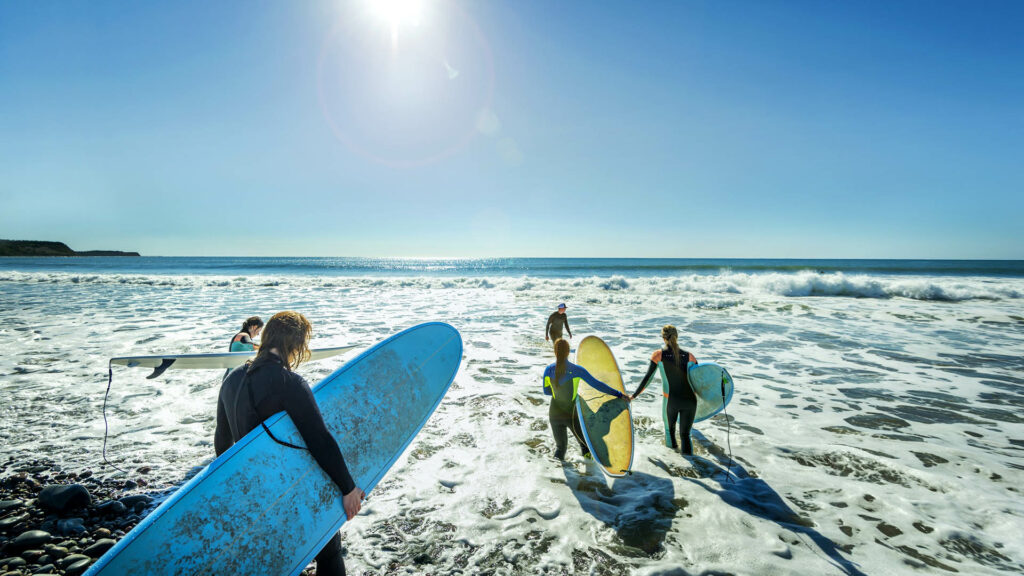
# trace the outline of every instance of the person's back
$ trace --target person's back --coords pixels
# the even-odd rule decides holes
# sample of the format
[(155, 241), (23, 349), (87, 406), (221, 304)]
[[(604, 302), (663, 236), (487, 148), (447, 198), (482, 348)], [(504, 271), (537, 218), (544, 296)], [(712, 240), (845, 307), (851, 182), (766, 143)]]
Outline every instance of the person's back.
[(571, 429), (579, 444), (583, 457), (590, 457), (590, 452), (585, 442), (576, 412), (576, 399), (580, 381), (584, 381), (600, 392), (622, 398), (628, 398), (618, 391), (593, 377), (586, 369), (567, 361), (570, 350), (568, 341), (559, 338), (554, 345), (556, 361), (545, 368), (543, 379), (543, 393), (552, 397), (549, 407), (549, 421), (556, 444), (554, 455), (559, 460), (564, 459), (567, 443), (567, 430)]
[[(295, 312), (283, 312), (276, 315), (267, 323), (264, 344), (255, 360), (229, 372), (222, 382), (218, 398), (214, 445), (218, 457), (256, 427), (262, 425), (271, 439), (291, 449), (308, 450), (317, 463), (339, 488), (347, 518), (352, 519), (359, 511), (364, 494), (355, 484), (348, 470), (336, 441), (327, 429), (308, 383), (290, 369), (309, 356), (308, 344), (311, 326), (304, 316)], [(321, 576), (343, 576), (345, 572), (339, 532), (316, 555), (317, 574)], [(278, 440), (262, 421), (281, 410), (287, 412), (303, 440), (304, 447)]]
[(696, 357), (688, 351), (678, 347), (678, 331), (673, 325), (667, 325), (662, 328), (663, 347), (652, 354), (647, 372), (637, 389), (630, 397), (635, 398), (641, 394), (660, 364), (663, 369), (668, 391), (663, 400), (663, 416), (666, 427), (666, 441), (674, 448), (678, 448), (675, 433), (676, 424), (678, 423), (682, 442), (682, 453), (688, 455), (692, 454), (692, 444), (690, 433), (696, 412), (697, 398), (690, 385), (687, 374), (689, 362), (697, 362)]
[(687, 367), (690, 356), (688, 351), (680, 349), (680, 358), (678, 364), (671, 346), (665, 345), (662, 349), (661, 359), (663, 368), (669, 383), (670, 396), (683, 401), (687, 401), (696, 402), (696, 397), (689, 383), (687, 375)]

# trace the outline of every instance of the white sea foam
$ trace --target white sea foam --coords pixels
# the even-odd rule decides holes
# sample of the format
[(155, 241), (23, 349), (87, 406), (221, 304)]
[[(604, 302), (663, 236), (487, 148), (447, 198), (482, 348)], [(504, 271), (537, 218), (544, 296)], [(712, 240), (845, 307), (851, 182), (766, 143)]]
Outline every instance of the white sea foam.
[[(573, 573), (906, 574), (950, 568), (969, 574), (1020, 573), (1024, 556), (1024, 509), (1018, 489), (1024, 481), (1022, 390), (1024, 331), (1021, 279), (784, 273), (747, 274), (725, 270), (716, 274), (668, 276), (518, 277), (227, 275), (96, 274), (0, 272), (0, 435), (5, 455), (27, 460), (45, 454), (70, 469), (99, 469), (108, 357), (131, 354), (218, 352), (245, 316), (300, 309), (314, 321), (318, 344), (372, 343), (422, 320), (445, 320), (459, 328), (466, 346), (464, 366), (437, 413), (367, 502), (364, 513), (343, 530), (352, 572), (467, 573), (489, 571), (498, 574)], [(586, 467), (573, 447), (567, 467), (552, 461), (546, 399), (540, 391), (539, 374), (552, 357), (542, 332), (547, 316), (559, 301), (566, 301), (575, 343), (585, 334), (599, 334), (613, 347), (630, 390), (636, 387), (665, 322), (680, 326), (684, 348), (728, 367), (738, 384), (728, 415), (697, 425), (697, 458), (690, 463), (662, 446), (658, 381), (634, 403), (637, 450), (634, 475), (610, 482)], [(110, 456), (121, 465), (154, 467), (151, 479), (175, 484), (194, 466), (209, 461), (219, 374), (185, 371), (146, 381), (144, 371), (116, 368), (109, 401)], [(301, 371), (312, 381), (326, 375), (336, 363), (307, 364)], [(727, 481), (728, 445), (737, 459)]]
[(0, 283), (101, 284), (121, 284), (145, 286), (172, 286), (196, 288), (217, 288), (261, 286), (297, 289), (322, 288), (416, 288), (428, 290), (479, 288), (524, 292), (536, 290), (578, 290), (600, 292), (625, 292), (660, 295), (677, 293), (742, 295), (753, 298), (767, 296), (801, 297), (900, 298), (928, 301), (1011, 300), (1024, 298), (1024, 282), (1017, 278), (849, 275), (842, 273), (818, 273), (812, 272), (748, 274), (723, 271), (718, 274), (696, 274), (672, 276), (627, 278), (619, 275), (578, 278), (550, 278), (498, 276), (488, 277), (317, 276), (313, 275), (277, 276), (255, 275), (238, 276), (129, 274), (83, 274), (59, 272), (34, 272), (0, 271)]

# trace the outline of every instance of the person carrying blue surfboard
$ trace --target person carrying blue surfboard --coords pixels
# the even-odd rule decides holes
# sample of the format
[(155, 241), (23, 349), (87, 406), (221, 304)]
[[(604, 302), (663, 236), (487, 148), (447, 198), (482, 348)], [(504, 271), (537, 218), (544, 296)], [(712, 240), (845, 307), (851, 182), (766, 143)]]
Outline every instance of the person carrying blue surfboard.
[(229, 352), (255, 351), (260, 347), (253, 341), (262, 331), (264, 323), (259, 316), (254, 316), (246, 319), (241, 328), (232, 338), (229, 348)]
[(697, 398), (687, 379), (688, 362), (697, 362), (696, 357), (690, 352), (680, 349), (678, 343), (678, 329), (672, 325), (665, 325), (660, 332), (665, 346), (652, 354), (647, 372), (636, 391), (631, 397), (635, 399), (642, 393), (660, 363), (664, 369), (664, 377), (668, 382), (668, 394), (664, 401), (664, 416), (673, 450), (678, 449), (675, 433), (676, 424), (679, 423), (679, 435), (683, 445), (682, 454), (692, 456), (692, 444), (690, 436), (697, 408)]
[(567, 340), (558, 337), (553, 345), (557, 361), (546, 367), (543, 378), (543, 393), (552, 397), (549, 409), (549, 421), (556, 445), (554, 456), (560, 460), (564, 459), (567, 448), (567, 429), (571, 428), (585, 458), (591, 457), (589, 448), (583, 438), (583, 433), (576, 410), (576, 399), (581, 379), (598, 391), (628, 400), (632, 399), (595, 378), (584, 368), (568, 361), (570, 346)]
[[(354, 482), (335, 439), (328, 430), (307, 381), (292, 370), (311, 356), (308, 346), (312, 330), (311, 323), (299, 312), (278, 312), (267, 322), (261, 347), (255, 359), (231, 371), (222, 383), (218, 400), (214, 445), (218, 457), (252, 430), (261, 425), (274, 442), (299, 450), (308, 450), (314, 459), (339, 488), (347, 519), (351, 520), (359, 511), (365, 494)], [(344, 576), (345, 570), (339, 532), (316, 555), (318, 576)], [(276, 438), (263, 421), (280, 411), (286, 411), (302, 437), (304, 446), (296, 446)]]

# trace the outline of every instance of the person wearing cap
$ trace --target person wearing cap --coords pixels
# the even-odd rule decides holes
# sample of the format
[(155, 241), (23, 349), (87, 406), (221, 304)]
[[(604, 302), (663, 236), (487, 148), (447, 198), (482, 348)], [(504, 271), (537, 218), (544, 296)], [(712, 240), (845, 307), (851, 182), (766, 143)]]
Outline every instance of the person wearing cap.
[(545, 331), (545, 337), (546, 341), (556, 341), (562, 337), (563, 327), (571, 340), (572, 336), (569, 326), (566, 314), (566, 305), (562, 303), (558, 305), (556, 311), (549, 316)]

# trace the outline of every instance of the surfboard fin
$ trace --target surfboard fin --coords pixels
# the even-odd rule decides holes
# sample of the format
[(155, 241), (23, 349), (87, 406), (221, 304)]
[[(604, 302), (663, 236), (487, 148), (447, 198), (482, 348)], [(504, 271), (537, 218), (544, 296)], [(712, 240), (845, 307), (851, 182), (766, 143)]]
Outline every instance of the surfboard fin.
[(175, 359), (164, 359), (159, 366), (155, 367), (153, 371), (146, 379), (153, 379), (158, 377), (164, 373), (175, 361)]

